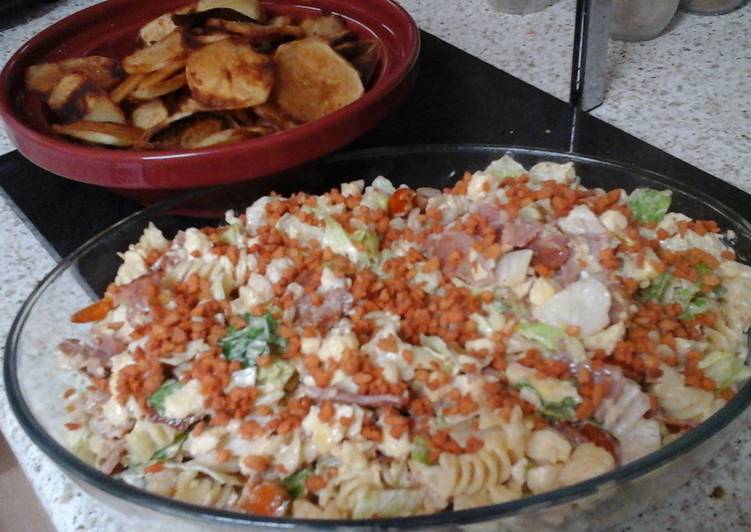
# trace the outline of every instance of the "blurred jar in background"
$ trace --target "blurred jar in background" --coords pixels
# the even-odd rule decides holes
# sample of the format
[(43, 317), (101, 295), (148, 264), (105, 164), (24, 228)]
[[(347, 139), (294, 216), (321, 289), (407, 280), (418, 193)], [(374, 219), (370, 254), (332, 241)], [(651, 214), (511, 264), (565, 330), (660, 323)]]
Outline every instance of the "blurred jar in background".
[(644, 41), (652, 39), (661, 34), (668, 26), (677, 11), (680, 0), (613, 0), (610, 27), (610, 34), (613, 39), (624, 41)]

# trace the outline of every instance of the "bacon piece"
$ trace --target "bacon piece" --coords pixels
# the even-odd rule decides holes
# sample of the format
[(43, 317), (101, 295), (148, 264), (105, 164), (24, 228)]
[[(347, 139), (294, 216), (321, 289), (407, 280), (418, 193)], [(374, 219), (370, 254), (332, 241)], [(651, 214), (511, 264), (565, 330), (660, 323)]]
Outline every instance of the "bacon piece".
[(100, 471), (106, 474), (112, 474), (120, 463), (120, 459), (126, 450), (124, 441), (119, 441), (114, 446), (107, 457), (99, 466)]
[(592, 424), (584, 424), (578, 427), (579, 431), (585, 439), (597, 446), (602, 448), (609, 452), (613, 457), (617, 465), (620, 461), (620, 459), (615, 438)]
[(490, 203), (484, 202), (476, 203), (472, 210), (487, 220), (488, 225), (497, 231), (501, 230), (508, 221), (509, 217), (508, 213), (504, 210)]
[(150, 421), (167, 425), (173, 428), (179, 432), (183, 432), (202, 418), (200, 416), (192, 415), (185, 418), (171, 418), (159, 415), (155, 412), (151, 412), (148, 417), (149, 421)]
[(521, 248), (527, 246), (541, 231), (543, 227), (539, 222), (532, 220), (526, 220), (518, 218), (504, 224), (502, 232), (501, 243), (505, 245), (509, 245), (516, 248)]
[(573, 446), (577, 446), (585, 442), (589, 442), (608, 451), (613, 457), (616, 464), (620, 464), (617, 442), (613, 436), (591, 424), (578, 422), (574, 423), (566, 421), (557, 421), (552, 424), (554, 429), (561, 433)]
[[(492, 275), (487, 275), (482, 279), (476, 279), (473, 275), (473, 266), (479, 266), (486, 272), (491, 272), (495, 266), (495, 261), (478, 254), (474, 263), (469, 260), (470, 253), (474, 245), (479, 239), (460, 231), (447, 230), (436, 235), (432, 235), (426, 245), (428, 256), (436, 257), (440, 260), (442, 270), (450, 275), (455, 275), (468, 282), (475, 284), (487, 284), (493, 281)], [(461, 255), (461, 260), (455, 264), (450, 261), (450, 257), (455, 251)]]
[(111, 367), (110, 358), (114, 355), (121, 352), (126, 348), (125, 344), (110, 336), (95, 337), (95, 345), (84, 343), (77, 339), (65, 339), (58, 346), (61, 352), (66, 355), (68, 364), (71, 368), (82, 372), (94, 378), (103, 378), (107, 376)]
[(161, 274), (157, 272), (153, 272), (142, 276), (125, 285), (120, 286), (118, 291), (111, 297), (115, 305), (125, 305), (127, 308), (127, 316), (130, 321), (136, 322), (149, 312), (149, 308), (151, 296), (155, 293), (154, 287), (158, 286)]
[(316, 306), (311, 300), (307, 293), (301, 296), (297, 303), (296, 309), (298, 320), (301, 325), (319, 325), (334, 322), (344, 315), (352, 306), (353, 300), (352, 294), (347, 289), (341, 288), (328, 290), (324, 296), (323, 301), (320, 305)]
[(304, 395), (318, 401), (330, 401), (347, 404), (355, 404), (361, 406), (373, 407), (386, 406), (403, 407), (407, 401), (406, 397), (389, 394), (372, 395), (354, 394), (331, 388), (324, 388), (302, 387), (301, 390)]
[(552, 270), (556, 270), (562, 267), (567, 260), (570, 254), (566, 237), (559, 231), (553, 227), (549, 226), (545, 226), (542, 230), (530, 243), (528, 247), (534, 252), (532, 262), (533, 266), (540, 265)]
[(558, 278), (564, 288), (578, 280), (579, 275), (583, 268), (574, 257), (569, 257), (558, 272)]

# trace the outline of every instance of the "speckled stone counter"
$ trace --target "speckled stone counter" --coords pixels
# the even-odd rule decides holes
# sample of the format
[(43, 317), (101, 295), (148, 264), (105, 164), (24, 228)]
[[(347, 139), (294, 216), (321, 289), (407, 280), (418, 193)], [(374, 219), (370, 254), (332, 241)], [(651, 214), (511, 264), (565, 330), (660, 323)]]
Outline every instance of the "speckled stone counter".
[[(703, 17), (679, 13), (664, 36), (646, 43), (610, 43), (610, 85), (605, 103), (593, 114), (663, 150), (751, 192), (751, 104), (748, 87), (751, 74), (751, 6), (742, 9), (721, 17)], [(574, 0), (562, 0), (548, 10), (524, 17), (502, 15), (489, 8), (482, 0), (402, 0), (422, 28), (563, 100), (568, 91)], [(622, 525), (618, 530), (724, 530), (751, 529), (751, 512), (747, 503), (751, 494), (751, 430), (742, 431), (693, 481), (641, 515)], [(66, 479), (57, 468), (32, 445), (10, 413), (3, 393), (0, 397), (0, 426), (58, 530), (85, 530), (112, 531), (128, 529), (128, 522), (108, 511)], [(0, 294), (5, 305), (0, 315), (0, 336), (3, 340), (22, 301), (57, 259), (20, 220), (14, 206), (0, 194), (0, 232), (5, 251), (0, 258)], [(43, 5), (18, 26), (0, 32), (0, 66), (30, 37), (54, 21), (96, 2), (71, 0)], [(0, 129), (0, 154), (13, 148)], [(499, 96), (488, 93), (488, 105)]]

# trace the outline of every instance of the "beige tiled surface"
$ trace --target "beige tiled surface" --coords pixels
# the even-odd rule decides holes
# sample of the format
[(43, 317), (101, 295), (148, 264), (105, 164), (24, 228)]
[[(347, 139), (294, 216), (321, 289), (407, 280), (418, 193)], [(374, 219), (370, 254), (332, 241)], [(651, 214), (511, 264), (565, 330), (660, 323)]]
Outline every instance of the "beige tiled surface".
[(0, 434), (0, 532), (50, 532), (54, 531), (46, 513), (39, 502), (29, 483), (15, 459), (5, 439)]

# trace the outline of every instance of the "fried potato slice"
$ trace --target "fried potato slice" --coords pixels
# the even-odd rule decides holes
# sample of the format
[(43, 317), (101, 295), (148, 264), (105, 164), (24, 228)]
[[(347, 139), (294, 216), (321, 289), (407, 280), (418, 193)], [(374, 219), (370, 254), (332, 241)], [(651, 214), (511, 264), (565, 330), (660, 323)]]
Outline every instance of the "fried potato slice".
[(140, 29), (139, 35), (144, 44), (150, 45), (159, 41), (174, 31), (177, 27), (173, 20), (173, 15), (179, 15), (191, 13), (195, 10), (196, 4), (190, 4), (173, 12), (165, 13), (154, 19), (149, 22)]
[(192, 97), (204, 108), (218, 110), (249, 107), (263, 103), (268, 99), (274, 80), (273, 70), (269, 58), (256, 52), (249, 46), (225, 40), (207, 46), (191, 54), (188, 60), (186, 68), (187, 83), (191, 90)]
[(148, 75), (144, 73), (130, 74), (127, 78), (111, 91), (110, 98), (113, 102), (118, 104), (127, 98), (145, 78)]
[(138, 86), (130, 95), (131, 99), (142, 100), (148, 100), (166, 95), (179, 89), (186, 85), (186, 79), (184, 71), (185, 61), (176, 61), (146, 76)]
[(152, 20), (141, 28), (139, 35), (144, 44), (151, 45), (161, 40), (171, 33), (177, 28), (172, 19), (172, 13), (165, 13)]
[(196, 111), (178, 111), (169, 116), (159, 123), (144, 131), (140, 139), (142, 143), (150, 144), (151, 143), (156, 143), (159, 137), (169, 136), (167, 130), (173, 127), (173, 125), (194, 115)]
[(266, 21), (266, 14), (258, 0), (198, 0), (195, 11), (199, 12), (206, 11), (213, 9), (230, 9), (254, 20), (261, 22)]
[(380, 58), (380, 47), (377, 41), (349, 41), (334, 46), (334, 50), (348, 60), (359, 73), (364, 85), (368, 86), (374, 74)]
[(184, 59), (187, 54), (187, 50), (184, 44), (182, 34), (179, 30), (175, 30), (160, 40), (148, 46), (137, 50), (123, 59), (123, 67), (128, 74), (141, 73), (150, 73), (158, 70), (174, 62)]
[(53, 89), (50, 94), (49, 106), (64, 123), (73, 122), (83, 120), (95, 122), (110, 122), (123, 124), (126, 122), (124, 114), (120, 108), (112, 102), (106, 92), (101, 88), (96, 86), (91, 80), (81, 73), (72, 73), (64, 76)]
[(185, 74), (182, 72), (168, 79), (147, 86), (139, 85), (137, 89), (132, 92), (129, 96), (134, 100), (151, 100), (175, 91), (185, 86)]
[(79, 72), (83, 73), (96, 85), (106, 90), (113, 88), (125, 78), (126, 74), (119, 61), (107, 57), (99, 56), (86, 56), (88, 57), (74, 58), (64, 60), (58, 63), (64, 72)]
[(92, 143), (118, 147), (129, 147), (135, 144), (140, 138), (143, 132), (138, 128), (122, 124), (83, 121), (79, 121), (65, 125), (52, 124), (52, 129), (57, 133)]
[(274, 128), (280, 130), (291, 129), (299, 124), (274, 104), (267, 102), (267, 103), (254, 107), (253, 110), (256, 115)]
[(347, 39), (353, 38), (357, 35), (346, 27), (344, 21), (340, 17), (332, 15), (327, 15), (314, 18), (309, 18), (303, 19), (299, 24), (307, 37), (319, 37), (331, 43), (340, 42)]
[(145, 132), (140, 140), (152, 148), (164, 149), (189, 148), (203, 139), (217, 132), (231, 127), (231, 122), (224, 117), (205, 112), (198, 113), (187, 112), (183, 113), (176, 113), (169, 117), (160, 124)]
[(179, 143), (180, 147), (189, 149), (200, 146), (204, 140), (223, 130), (227, 127), (226, 121), (221, 118), (212, 116), (205, 116), (199, 118), (191, 123), (180, 132), (179, 139)]
[(229, 39), (231, 36), (229, 33), (221, 31), (207, 31), (197, 32), (191, 31), (184, 34), (185, 43), (192, 49), (197, 49), (216, 42)]
[(275, 53), (276, 79), (272, 99), (279, 107), (293, 118), (300, 121), (314, 120), (333, 112), (353, 102), (363, 95), (364, 87), (357, 70), (331, 48), (329, 44), (318, 38), (312, 37), (291, 42), (280, 46)]
[(261, 40), (274, 39), (299, 38), (304, 37), (304, 32), (299, 26), (291, 25), (264, 25), (251, 22), (246, 22), (232, 21), (221, 19), (209, 19), (206, 23), (206, 27), (213, 28), (243, 36), (253, 42)]
[(158, 99), (154, 99), (145, 102), (134, 108), (131, 113), (131, 121), (134, 126), (143, 130), (147, 130), (152, 128), (166, 120), (170, 113), (162, 100)]
[(261, 126), (252, 126), (249, 127), (226, 129), (213, 134), (192, 145), (191, 148), (200, 148), (233, 143), (248, 139), (266, 135), (274, 131)]
[(56, 63), (43, 63), (28, 67), (25, 72), (25, 85), (27, 90), (49, 94), (65, 74), (60, 65)]
[(125, 73), (118, 61), (103, 56), (90, 56), (86, 57), (68, 59), (55, 63), (45, 63), (31, 66), (26, 69), (25, 76), (26, 87), (30, 90), (48, 94), (66, 74), (79, 73), (83, 74), (96, 85), (107, 90), (115, 86), (125, 77)]

